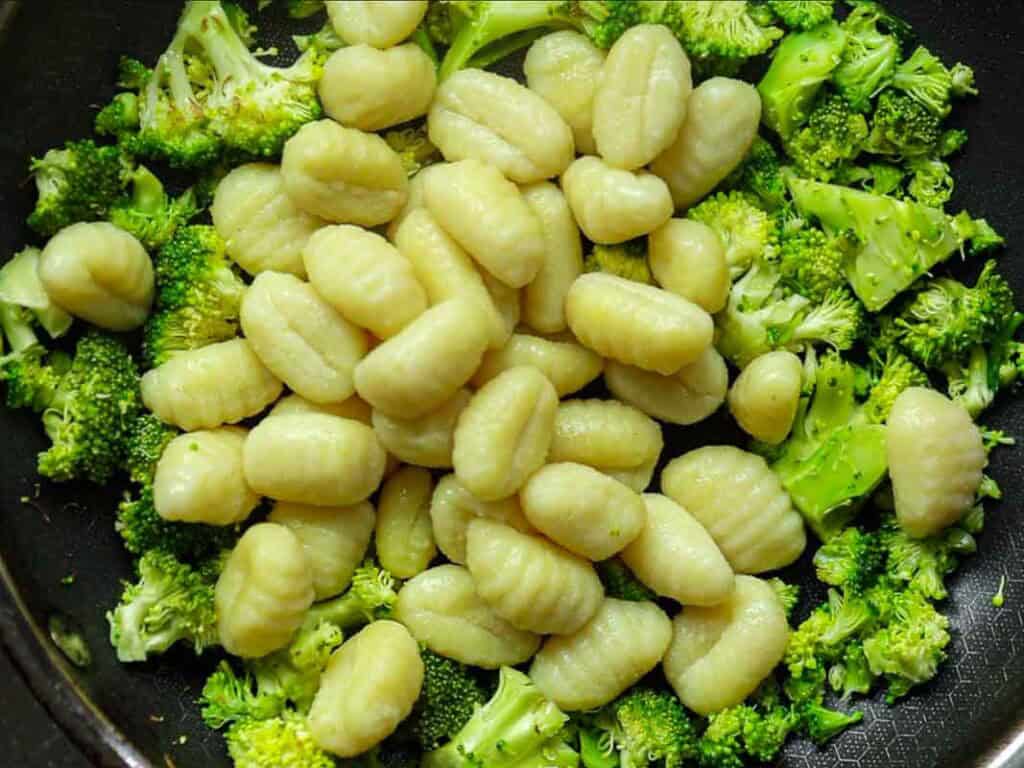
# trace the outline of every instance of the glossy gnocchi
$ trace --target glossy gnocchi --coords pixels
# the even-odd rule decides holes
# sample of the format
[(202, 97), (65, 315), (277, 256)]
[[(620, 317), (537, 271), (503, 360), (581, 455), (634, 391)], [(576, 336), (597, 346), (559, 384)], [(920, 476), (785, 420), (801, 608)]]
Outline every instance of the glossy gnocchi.
[(536, 634), (517, 629), (494, 612), (478, 594), (473, 578), (467, 569), (457, 565), (446, 564), (429, 569), (407, 581), (399, 593), (395, 609), (395, 618), (406, 626), (415, 639), (436, 653), (462, 663), (488, 669), (520, 664), (532, 657), (540, 646), (541, 638)]
[(341, 402), (322, 404), (309, 401), (296, 394), (292, 394), (284, 397), (276, 403), (269, 413), (267, 418), (279, 415), (317, 413), (358, 421), (368, 425), (372, 424), (372, 408), (357, 396), (353, 396)]
[(778, 444), (787, 437), (792, 427), (800, 400), (803, 375), (803, 363), (793, 352), (778, 350), (760, 355), (749, 363), (741, 372), (733, 384), (728, 397), (730, 411), (742, 429), (753, 437), (768, 444)]
[(707, 715), (739, 703), (755, 690), (783, 658), (789, 636), (789, 628), (784, 611), (772, 587), (766, 582), (750, 576), (737, 576), (734, 591), (727, 601), (712, 607), (686, 607), (673, 621), (672, 640), (664, 659), (663, 666), (666, 677), (684, 705), (701, 715)]
[(431, 474), (424, 468), (407, 466), (400, 469), (385, 482), (379, 499), (375, 539), (376, 553), (383, 567), (400, 579), (408, 579), (425, 570), (437, 552), (433, 536), (430, 507), (434, 486)]
[(244, 339), (234, 339), (178, 354), (171, 360), (145, 374), (140, 382), (144, 405), (164, 422), (188, 431), (235, 423), (259, 413), (279, 397), (283, 389), (282, 383), (264, 366), (248, 341)]
[(528, 675), (547, 698), (565, 711), (580, 711), (594, 709), (610, 702), (656, 667), (661, 660), (672, 639), (672, 622), (654, 602), (636, 602), (606, 598), (592, 619), (574, 635), (550, 637), (533, 660)]
[(154, 275), (152, 263), (142, 244), (131, 234), (107, 222), (81, 222), (63, 228), (49, 240), (40, 255), (37, 270), (38, 276), (50, 300), (68, 313), (107, 330), (126, 331), (140, 327), (145, 321), (152, 305), (154, 293)]
[(778, 569), (795, 561), (805, 548), (806, 538), (802, 518), (793, 508), (789, 497), (775, 474), (761, 457), (731, 446), (707, 446), (689, 452), (669, 463), (661, 475), (661, 491), (682, 506), (704, 526), (737, 573), (757, 573)]
[(731, 286), (729, 267), (721, 240), (714, 230), (705, 224), (693, 220), (673, 218), (648, 236), (648, 262), (654, 278), (661, 287), (696, 304), (712, 315), (725, 307)]
[(422, 417), (414, 419), (395, 418), (379, 411), (374, 412), (372, 418), (373, 427), (382, 445), (401, 461), (423, 467), (438, 468), (451, 468), (455, 427), (459, 417), (471, 398), (469, 390), (461, 389), (438, 409)]
[(477, 517), (487, 518), (504, 524), (524, 533), (535, 533), (522, 511), (518, 495), (495, 501), (481, 501), (460, 484), (454, 474), (448, 474), (439, 480), (431, 500), (430, 513), (434, 538), (440, 551), (453, 563), (466, 564), (466, 549), (467, 532), (470, 522)]
[(368, 44), (378, 48), (388, 48), (399, 43), (411, 35), (427, 12), (428, 0), (388, 0), (384, 2), (377, 0), (328, 0), (325, 4), (333, 28), (348, 45)]
[(467, 565), (481, 597), (496, 613), (519, 629), (540, 634), (573, 634), (595, 615), (604, 599), (603, 588), (592, 565), (587, 561), (557, 546), (543, 537), (525, 534), (495, 521), (478, 518), (470, 522), (467, 535)]
[(485, 353), (481, 366), (470, 380), (474, 386), (481, 387), (505, 371), (515, 367), (528, 366), (535, 368), (545, 375), (553, 385), (560, 398), (582, 389), (600, 375), (604, 366), (604, 361), (599, 355), (579, 344), (568, 334), (549, 338), (520, 333), (511, 336), (502, 349)]
[(605, 273), (590, 273), (580, 276), (571, 286), (566, 301), (566, 313), (571, 330), (582, 344), (603, 356), (647, 370), (669, 375), (694, 362), (711, 346), (713, 331), (712, 318), (697, 305), (661, 289)]

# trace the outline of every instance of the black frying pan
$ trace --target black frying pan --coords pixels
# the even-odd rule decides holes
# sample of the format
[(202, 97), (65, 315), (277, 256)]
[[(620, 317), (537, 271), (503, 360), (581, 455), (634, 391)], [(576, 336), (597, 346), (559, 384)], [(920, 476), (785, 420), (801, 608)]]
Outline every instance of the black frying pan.
[[(97, 765), (208, 768), (229, 765), (219, 737), (202, 726), (194, 702), (216, 654), (197, 661), (188, 652), (173, 652), (150, 664), (125, 668), (114, 660), (102, 614), (114, 604), (131, 567), (111, 523), (119, 491), (76, 485), (37, 484), (33, 462), (45, 443), (36, 416), (0, 409), (0, 636), (43, 705)], [(959, 768), (970, 764), (1024, 767), (1024, 533), (1017, 514), (1024, 487), (1020, 450), (996, 452), (992, 469), (1008, 501), (991, 509), (977, 556), (967, 562), (953, 581), (949, 608), (954, 629), (950, 660), (933, 683), (919, 689), (895, 708), (886, 708), (878, 697), (863, 703), (866, 720), (820, 751), (801, 741), (788, 746), (784, 766), (862, 766), (866, 768)], [(0, 1), (0, 126), (0, 262), (34, 238), (22, 222), (32, 206), (34, 189), (27, 179), (27, 159), (71, 138), (89, 135), (94, 109), (111, 98), (117, 57), (124, 52), (152, 62), (170, 39), (181, 4), (179, 0), (25, 0), (17, 10), (9, 0)], [(972, 138), (958, 168), (956, 203), (986, 217), (1010, 240), (1002, 268), (1024, 302), (1024, 193), (1024, 6), (1018, 0), (890, 0), (891, 6), (913, 24), (923, 41), (946, 61), (963, 60), (975, 67), (982, 97), (957, 112)], [(45, 638), (47, 624), (55, 615), (78, 625), (92, 650), (92, 664), (83, 670), (71, 667)], [(696, 429), (666, 431), (668, 456), (676, 455), (694, 444), (735, 434), (721, 417)], [(988, 421), (1024, 440), (1024, 401), (1002, 402), (993, 409)], [(1000, 611), (989, 602), (1003, 575), (1007, 577), (1007, 601)], [(264, 40), (283, 26), (272, 11), (260, 18)], [(808, 574), (806, 561), (792, 572)], [(72, 586), (61, 582), (73, 573)]]

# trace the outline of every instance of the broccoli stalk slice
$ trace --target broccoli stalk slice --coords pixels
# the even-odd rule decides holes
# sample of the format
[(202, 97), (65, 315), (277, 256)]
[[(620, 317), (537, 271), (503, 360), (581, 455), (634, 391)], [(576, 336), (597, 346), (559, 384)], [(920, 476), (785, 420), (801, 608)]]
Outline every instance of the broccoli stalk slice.
[(72, 316), (55, 305), (49, 297), (38, 276), (39, 249), (28, 247), (17, 253), (0, 269), (0, 325), (13, 351), (19, 352), (36, 343), (37, 338), (32, 327), (37, 322), (51, 338), (58, 338), (67, 333), (73, 322)]

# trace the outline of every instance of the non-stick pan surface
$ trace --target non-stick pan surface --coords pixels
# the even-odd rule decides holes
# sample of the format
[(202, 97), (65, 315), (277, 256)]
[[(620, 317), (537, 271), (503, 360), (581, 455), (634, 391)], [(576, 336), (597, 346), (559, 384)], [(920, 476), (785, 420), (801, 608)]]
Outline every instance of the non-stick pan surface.
[[(99, 765), (210, 768), (229, 765), (218, 736), (202, 727), (194, 702), (216, 653), (197, 661), (187, 652), (172, 652), (151, 664), (127, 667), (114, 661), (103, 613), (114, 604), (131, 565), (112, 527), (119, 490), (37, 482), (33, 459), (45, 443), (36, 417), (0, 409), (0, 634), (45, 707)], [(932, 768), (987, 764), (1024, 729), (1024, 536), (1019, 511), (1024, 485), (1020, 451), (997, 451), (991, 470), (1005, 491), (1005, 502), (992, 506), (977, 555), (954, 578), (948, 607), (954, 630), (949, 660), (934, 683), (920, 688), (894, 708), (885, 707), (878, 696), (864, 703), (865, 720), (820, 751), (802, 742), (787, 748), (784, 766), (861, 766), (865, 768)], [(0, 41), (0, 263), (35, 237), (23, 226), (35, 192), (27, 177), (27, 158), (71, 138), (88, 136), (96, 108), (110, 99), (118, 56), (126, 53), (152, 62), (170, 38), (181, 3), (176, 0), (23, 0)], [(1024, 8), (1018, 0), (891, 0), (891, 6), (913, 24), (922, 41), (948, 62), (962, 60), (974, 66), (982, 96), (959, 109), (957, 118), (971, 133), (966, 153), (957, 162), (957, 204), (989, 219), (1009, 240), (1002, 268), (1024, 301)], [(68, 666), (45, 639), (47, 623), (56, 615), (79, 625), (92, 651), (92, 662), (85, 670)], [(734, 439), (735, 433), (720, 417), (695, 429), (666, 431), (668, 457), (698, 443)], [(1003, 401), (992, 410), (990, 422), (1024, 439), (1024, 401)], [(284, 26), (272, 11), (260, 18), (264, 39)], [(996, 610), (990, 602), (1002, 576), (1007, 578), (1005, 607)], [(13, 6), (0, 0), (0, 17)], [(792, 573), (808, 573), (806, 561)], [(821, 598), (812, 585), (807, 598)], [(970, 263), (956, 269), (971, 274)]]

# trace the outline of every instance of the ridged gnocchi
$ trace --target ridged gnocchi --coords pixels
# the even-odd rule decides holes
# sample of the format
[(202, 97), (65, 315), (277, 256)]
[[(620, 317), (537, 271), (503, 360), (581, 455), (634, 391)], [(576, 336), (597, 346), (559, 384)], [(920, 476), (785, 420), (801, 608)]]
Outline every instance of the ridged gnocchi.
[(696, 304), (712, 315), (725, 307), (731, 286), (729, 267), (721, 240), (714, 230), (704, 223), (686, 219), (673, 218), (648, 236), (648, 262), (654, 278), (661, 287)]
[(475, 583), (468, 570), (458, 565), (446, 564), (429, 569), (406, 582), (399, 593), (395, 609), (395, 618), (407, 627), (414, 638), (434, 652), (462, 663), (488, 669), (520, 664), (532, 657), (540, 646), (541, 638), (536, 634), (517, 629), (494, 612), (477, 593)]
[(519, 629), (540, 634), (573, 634), (594, 616), (604, 599), (603, 587), (592, 565), (540, 536), (529, 535), (492, 520), (477, 518), (470, 522), (467, 535), (467, 566), (474, 579), (478, 593), (496, 613)]
[(481, 387), (505, 371), (520, 366), (534, 367), (547, 377), (561, 398), (584, 387), (600, 375), (604, 366), (604, 361), (598, 354), (580, 345), (568, 335), (547, 338), (520, 333), (511, 336), (503, 348), (485, 353), (480, 367), (471, 380), (474, 386)]
[(503, 341), (507, 341), (519, 323), (521, 315), (520, 296), (521, 291), (505, 284), (484, 269), (482, 273), (482, 279), (501, 320), (501, 325)]
[(350, 397), (342, 402), (323, 404), (311, 402), (296, 394), (291, 394), (278, 401), (268, 414), (267, 418), (279, 415), (314, 413), (329, 415), (340, 418), (351, 419), (368, 425), (372, 424), (372, 408), (357, 396)]
[(180, 353), (166, 363), (144, 374), (140, 383), (144, 405), (164, 422), (188, 431), (236, 423), (259, 413), (279, 397), (283, 389), (282, 383), (262, 363), (246, 339), (235, 339)]
[(679, 503), (704, 526), (736, 573), (757, 573), (778, 569), (795, 561), (805, 548), (806, 538), (802, 518), (793, 508), (789, 497), (775, 474), (761, 457), (731, 446), (706, 446), (692, 451), (671, 461), (661, 474), (661, 486), (663, 493)]
[(437, 552), (433, 536), (430, 507), (434, 486), (432, 478), (428, 470), (418, 467), (406, 467), (400, 469), (385, 482), (379, 499), (375, 538), (376, 553), (383, 567), (400, 579), (408, 579), (425, 570)]
[(451, 468), (455, 427), (459, 417), (471, 398), (471, 393), (465, 389), (461, 389), (437, 410), (417, 419), (403, 419), (392, 417), (380, 411), (373, 412), (372, 420), (374, 429), (382, 445), (392, 454), (402, 461), (419, 466), (434, 468)]
[(507, 525), (523, 533), (535, 533), (534, 529), (526, 519), (517, 496), (489, 502), (478, 499), (461, 485), (454, 474), (447, 474), (437, 483), (431, 502), (430, 513), (434, 538), (440, 551), (453, 563), (466, 564), (466, 543), (468, 527), (471, 521), (478, 517), (487, 518)]
[(664, 674), (684, 705), (701, 715), (708, 715), (739, 703), (755, 690), (782, 659), (789, 639), (789, 628), (784, 611), (772, 587), (762, 580), (749, 576), (736, 576), (734, 592), (726, 601), (713, 607), (686, 607), (673, 621), (672, 640), (663, 662)]
[(367, 44), (379, 48), (388, 48), (401, 42), (411, 35), (427, 12), (428, 0), (388, 0), (384, 2), (377, 0), (329, 0), (325, 3), (332, 26), (339, 36), (349, 45)]
[(583, 345), (606, 357), (647, 370), (669, 375), (696, 361), (712, 345), (713, 321), (705, 311), (685, 299), (658, 288), (605, 273), (589, 273), (581, 276), (571, 286), (566, 301), (566, 313), (571, 330)]
[(574, 635), (550, 637), (533, 660), (528, 675), (547, 698), (565, 711), (580, 711), (594, 709), (609, 703), (656, 667), (668, 648), (672, 638), (672, 622), (654, 602), (636, 602), (606, 598), (592, 619)]
[(402, 209), (388, 225), (386, 231), (387, 239), (397, 245), (396, 238), (399, 229), (406, 217), (414, 211), (426, 207), (425, 191), (427, 179), (438, 165), (428, 165), (420, 170), (409, 179), (407, 200)]
[(758, 356), (743, 369), (733, 384), (728, 396), (729, 408), (740, 427), (754, 438), (768, 444), (778, 444), (787, 437), (792, 427), (800, 400), (803, 375), (803, 363), (793, 352), (777, 350)]

